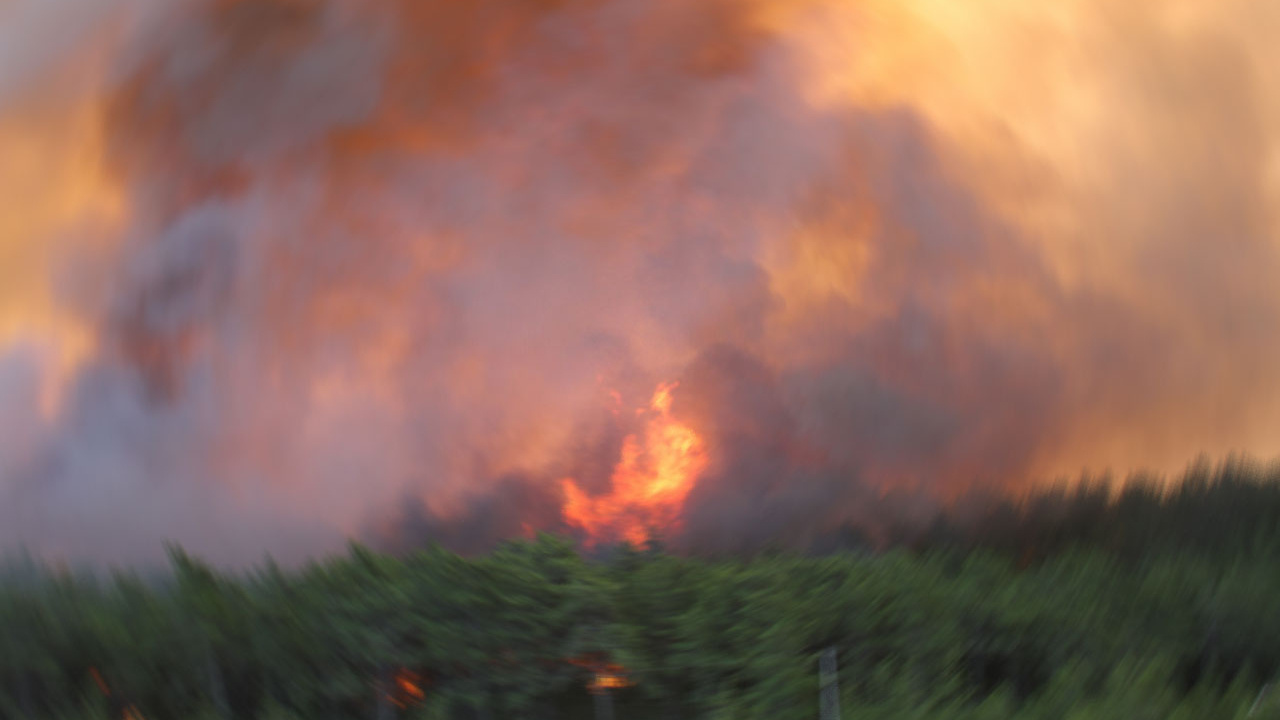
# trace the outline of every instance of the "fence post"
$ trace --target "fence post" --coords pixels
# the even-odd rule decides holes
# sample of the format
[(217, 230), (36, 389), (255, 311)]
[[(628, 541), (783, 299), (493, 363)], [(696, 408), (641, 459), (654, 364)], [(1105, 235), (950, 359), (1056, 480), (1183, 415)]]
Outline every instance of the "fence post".
[(612, 694), (608, 688), (600, 688), (594, 691), (594, 699), (596, 720), (614, 720), (613, 706), (612, 701)]
[(820, 683), (820, 720), (839, 720), (840, 715), (839, 702), (838, 675), (836, 651), (834, 647), (828, 647), (821, 654), (819, 659)]

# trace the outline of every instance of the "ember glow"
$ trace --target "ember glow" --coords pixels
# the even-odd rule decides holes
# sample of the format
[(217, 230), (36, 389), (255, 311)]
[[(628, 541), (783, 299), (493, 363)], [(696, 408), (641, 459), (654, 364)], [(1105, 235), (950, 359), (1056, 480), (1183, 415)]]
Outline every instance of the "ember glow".
[(597, 653), (571, 659), (570, 664), (589, 670), (591, 674), (591, 679), (588, 684), (588, 690), (593, 693), (606, 693), (611, 690), (624, 689), (632, 686), (628, 670), (622, 665), (608, 661), (603, 655)]
[(593, 542), (641, 539), (653, 525), (684, 549), (802, 542), (847, 523), (875, 524), (973, 490), (1001, 491), (1085, 469), (1176, 471), (1199, 453), (1280, 455), (1280, 48), (1280, 15), (1263, 0), (1067, 0), (1050, 4), (1002, 0), (385, 0), (13, 0), (0, 4), (0, 430), (0, 544), (53, 556), (132, 562), (160, 557), (166, 540), (222, 563), (299, 559), (339, 549), (350, 536), (407, 546), (436, 540), (467, 551), (538, 531), (574, 532)]
[(687, 496), (707, 462), (702, 441), (694, 431), (671, 417), (672, 394), (678, 383), (659, 385), (648, 407), (636, 410), (644, 419), (643, 434), (626, 436), (621, 449), (621, 457), (612, 474), (609, 492), (598, 496), (589, 496), (571, 479), (562, 480), (565, 494), (564, 516), (569, 526), (585, 531), (591, 542), (624, 540), (637, 545), (644, 543), (654, 531), (679, 532), (681, 511)]
[(401, 669), (395, 675), (391, 689), (387, 694), (388, 700), (398, 708), (403, 709), (420, 704), (424, 701), (426, 696), (422, 686), (422, 678), (418, 673), (405, 669)]

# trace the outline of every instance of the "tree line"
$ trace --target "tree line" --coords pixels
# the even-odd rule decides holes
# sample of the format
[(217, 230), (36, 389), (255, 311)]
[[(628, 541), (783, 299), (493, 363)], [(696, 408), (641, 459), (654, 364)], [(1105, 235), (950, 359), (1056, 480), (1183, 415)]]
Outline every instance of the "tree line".
[(0, 718), (27, 718), (476, 719), (593, 717), (593, 693), (609, 693), (618, 718), (814, 718), (818, 711), (817, 657), (828, 648), (836, 650), (842, 719), (1280, 718), (1280, 703), (1266, 691), (1280, 672), (1280, 479), (1275, 471), (1235, 461), (1194, 469), (1169, 489), (1140, 481), (1118, 489), (1097, 482), (1040, 492), (962, 520), (943, 520), (887, 549), (803, 555), (778, 551), (746, 557), (687, 557), (668, 554), (656, 543), (586, 559), (570, 541), (552, 536), (505, 544), (485, 556), (465, 558), (434, 546), (394, 558), (353, 544), (349, 553), (290, 570), (267, 564), (246, 572), (221, 572), (175, 548), (163, 578), (118, 571), (107, 576), (51, 568), (30, 560), (11, 563), (0, 580)]

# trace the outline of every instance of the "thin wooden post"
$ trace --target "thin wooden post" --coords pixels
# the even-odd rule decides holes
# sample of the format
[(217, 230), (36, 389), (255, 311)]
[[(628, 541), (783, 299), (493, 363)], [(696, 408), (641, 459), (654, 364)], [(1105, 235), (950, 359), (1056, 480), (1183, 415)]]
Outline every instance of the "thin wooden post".
[(214, 653), (212, 643), (206, 633), (204, 640), (205, 669), (209, 690), (210, 699), (218, 716), (225, 719), (233, 718), (221, 669)]
[(395, 691), (391, 670), (385, 666), (381, 666), (377, 671), (374, 685), (376, 693), (374, 711), (374, 720), (393, 720), (395, 713), (392, 703), (391, 693)]
[(614, 716), (612, 698), (612, 694), (608, 688), (600, 688), (594, 691), (594, 700), (596, 720), (614, 720)]
[(18, 674), (18, 687), (19, 705), (24, 713), (29, 717), (34, 717), (35, 715), (31, 684), (31, 678), (30, 673), (21, 670)]
[(840, 714), (839, 702), (838, 673), (836, 651), (834, 647), (829, 647), (821, 653), (819, 660), (820, 710), (820, 720), (839, 720)]

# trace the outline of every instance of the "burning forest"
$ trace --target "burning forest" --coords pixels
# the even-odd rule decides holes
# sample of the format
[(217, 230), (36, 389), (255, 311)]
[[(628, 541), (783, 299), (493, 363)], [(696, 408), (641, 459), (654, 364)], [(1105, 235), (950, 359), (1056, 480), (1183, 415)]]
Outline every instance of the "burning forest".
[(541, 531), (571, 535), (589, 547), (659, 538), (673, 550), (721, 552), (808, 546), (853, 525), (878, 538), (967, 498), (1023, 492), (1041, 480), (1093, 470), (1174, 472), (1200, 453), (1280, 454), (1280, 177), (1279, 16), (1263, 0), (1071, 0), (1043, 6), (1008, 0), (100, 0), (11, 0), (0, 8), (0, 545), (55, 558), (121, 563), (153, 561), (171, 540), (224, 564), (245, 565), (267, 554), (290, 562), (334, 552), (352, 538), (400, 549), (437, 542), (469, 553)]

